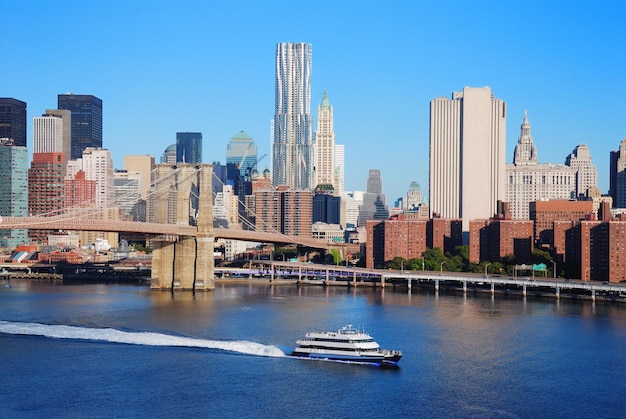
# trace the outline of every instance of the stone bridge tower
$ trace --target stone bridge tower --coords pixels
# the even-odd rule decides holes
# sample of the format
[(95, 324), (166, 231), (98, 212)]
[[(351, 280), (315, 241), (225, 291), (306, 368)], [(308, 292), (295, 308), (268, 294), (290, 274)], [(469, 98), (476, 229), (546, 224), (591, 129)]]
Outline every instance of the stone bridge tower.
[(152, 197), (150, 218), (152, 222), (198, 226), (196, 237), (184, 236), (176, 236), (172, 237), (162, 236), (153, 239), (153, 247), (151, 288), (157, 290), (210, 290), (215, 288), (214, 269), (214, 241), (212, 203), (212, 166), (207, 164), (179, 164), (173, 165), (161, 164), (156, 166), (155, 182)]

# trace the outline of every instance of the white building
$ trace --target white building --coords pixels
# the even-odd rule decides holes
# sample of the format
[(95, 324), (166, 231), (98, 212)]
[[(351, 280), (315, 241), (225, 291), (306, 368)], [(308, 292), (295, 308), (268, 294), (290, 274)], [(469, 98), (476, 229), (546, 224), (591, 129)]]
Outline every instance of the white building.
[(349, 226), (356, 227), (358, 223), (358, 219), (360, 208), (363, 203), (363, 199), (364, 191), (355, 191), (351, 192), (345, 191), (341, 194), (342, 204), (343, 209), (344, 207), (343, 203), (345, 202), (345, 216), (342, 218), (345, 219), (345, 227)]
[(312, 129), (312, 120), (310, 112), (310, 94), (312, 51), (310, 43), (277, 43), (276, 52), (276, 71), (275, 114), (273, 124), (274, 130), (272, 148), (272, 186), (279, 186), (287, 185), (291, 189), (314, 189), (314, 163), (315, 159)]
[(469, 221), (473, 219), (488, 218), (494, 215), (497, 209), (497, 201), (505, 200), (506, 104), (500, 99), (495, 99), (489, 87), (476, 88), (466, 87), (460, 92), (453, 92), (452, 99), (444, 98), (435, 98), (430, 105), (430, 154), (429, 181), (430, 217), (439, 216), (443, 218), (463, 218), (463, 232), (469, 231)]
[(586, 196), (588, 188), (597, 188), (597, 173), (595, 165), (592, 164), (592, 158), (588, 147), (584, 144), (580, 144), (566, 157), (565, 164), (573, 168), (577, 171), (576, 180), (576, 193), (577, 197)]
[(419, 183), (413, 181), (410, 185), (407, 194), (407, 200), (406, 205), (401, 209), (406, 210), (417, 209), (422, 202), (423, 197)]
[(62, 147), (59, 151), (64, 153), (67, 161), (71, 158), (71, 141), (72, 119), (71, 117), (72, 113), (70, 110), (60, 109), (47, 109), (44, 116), (54, 116), (62, 118), (63, 129), (62, 142)]
[(124, 215), (131, 217), (136, 221), (145, 221), (145, 201), (141, 209), (139, 206), (141, 195), (141, 180), (142, 176), (141, 172), (124, 170), (114, 172), (114, 186), (115, 206), (121, 210)]
[(50, 115), (43, 115), (42, 117), (33, 117), (33, 153), (44, 153), (63, 152), (63, 146), (64, 130), (63, 132), (64, 122), (60, 116)]
[(521, 132), (514, 153), (513, 164), (506, 164), (506, 200), (510, 205), (512, 219), (529, 220), (529, 203), (535, 201), (561, 199), (575, 199), (576, 169), (565, 165), (553, 164), (538, 164), (537, 151), (531, 135), (531, 130), (526, 111), (521, 126)]
[(318, 107), (317, 128), (315, 135), (315, 148), (316, 152), (315, 169), (315, 186), (320, 185), (333, 185), (335, 192), (339, 187), (334, 184), (335, 180), (335, 135), (333, 125), (333, 108), (329, 102), (326, 90), (324, 90), (323, 98), (321, 103)]
[(234, 194), (232, 185), (223, 185), (223, 191), (215, 194), (215, 204), (213, 207), (213, 217), (216, 219), (226, 220), (229, 226), (234, 227), (238, 222), (238, 197)]
[(83, 151), (82, 158), (82, 169), (85, 173), (86, 180), (96, 180), (96, 194), (95, 201), (97, 206), (110, 207), (114, 207), (114, 186), (113, 165), (109, 149), (88, 147)]
[(335, 147), (334, 157), (335, 161), (334, 176), (333, 184), (335, 188), (335, 195), (341, 196), (344, 190), (345, 180), (345, 146), (343, 145), (336, 144)]

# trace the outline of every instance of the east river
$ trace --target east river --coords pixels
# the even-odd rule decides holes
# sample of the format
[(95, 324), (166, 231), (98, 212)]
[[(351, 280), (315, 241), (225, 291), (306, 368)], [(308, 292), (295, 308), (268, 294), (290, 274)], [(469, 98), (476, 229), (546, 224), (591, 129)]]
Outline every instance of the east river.
[[(32, 284), (21, 282), (0, 290), (0, 418), (109, 418), (113, 417), (290, 418), (439, 418), (462, 417), (491, 418), (571, 418), (626, 417), (626, 303), (546, 299), (491, 294), (452, 294), (414, 289), (410, 294), (406, 290), (284, 285), (218, 284), (216, 291), (197, 294), (150, 291), (146, 286)], [(285, 356), (297, 339), (312, 330), (335, 330), (347, 324), (367, 330), (384, 348), (403, 350), (400, 368), (388, 369), (326, 361), (299, 360)]]

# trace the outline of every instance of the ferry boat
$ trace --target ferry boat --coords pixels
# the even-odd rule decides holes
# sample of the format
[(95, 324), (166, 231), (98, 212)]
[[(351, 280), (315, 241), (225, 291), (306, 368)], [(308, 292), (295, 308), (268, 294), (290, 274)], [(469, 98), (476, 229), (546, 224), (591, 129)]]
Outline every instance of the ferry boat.
[(346, 362), (372, 364), (379, 366), (396, 366), (402, 355), (402, 351), (394, 350), (380, 349), (379, 344), (375, 342), (371, 336), (363, 331), (353, 328), (351, 324), (341, 328), (337, 331), (315, 332), (306, 333), (305, 338), (296, 341), (297, 346), (293, 351), (291, 355), (297, 357), (313, 358), (344, 361)]

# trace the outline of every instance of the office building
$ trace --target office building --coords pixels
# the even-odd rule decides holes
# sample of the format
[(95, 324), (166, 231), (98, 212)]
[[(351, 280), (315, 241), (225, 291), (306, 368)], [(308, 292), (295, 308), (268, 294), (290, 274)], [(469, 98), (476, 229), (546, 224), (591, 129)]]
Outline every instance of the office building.
[[(20, 217), (28, 215), (28, 152), (26, 146), (15, 146), (12, 140), (4, 139), (0, 139), (0, 216), (11, 216)], [(27, 229), (0, 229), (0, 247), (14, 248), (18, 245), (28, 241), (27, 233)]]
[(0, 139), (5, 138), (13, 140), (13, 144), (16, 146), (27, 147), (27, 105), (25, 102), (12, 98), (0, 98)]
[[(50, 141), (49, 134), (45, 133), (37, 134), (36, 127), (34, 134), (34, 152), (37, 152), (36, 150), (42, 150), (40, 152), (64, 152), (66, 162), (71, 155), (71, 111), (67, 110), (53, 109), (47, 109), (45, 113), (41, 117), (53, 117), (60, 118), (62, 127), (61, 139), (59, 140), (56, 132), (53, 140)], [(47, 148), (44, 144), (37, 145), (38, 142), (51, 143), (55, 144), (54, 151), (48, 146)], [(58, 120), (54, 120), (54, 129), (57, 130)], [(53, 151), (42, 151), (44, 150), (51, 150)]]
[(452, 218), (461, 218), (463, 222), (463, 232), (469, 231), (469, 221), (473, 219), (488, 218), (495, 214), (497, 201), (505, 200), (506, 105), (501, 99), (495, 99), (489, 87), (476, 88), (466, 87), (460, 92), (453, 92), (452, 99), (444, 98), (437, 98), (430, 102), (430, 131), (429, 204), (431, 217)]
[(513, 164), (506, 164), (506, 200), (510, 205), (512, 219), (529, 220), (529, 203), (536, 201), (576, 199), (576, 183), (577, 169), (569, 166), (557, 164), (539, 164), (537, 150), (531, 135), (531, 126), (528, 120), (527, 112), (525, 111), (520, 134), (514, 153)]
[(610, 151), (610, 188), (609, 193), (613, 200), (613, 208), (626, 208), (626, 137), (621, 142), (617, 151)]
[(58, 109), (63, 110), (69, 110), (71, 113), (71, 156), (66, 160), (74, 160), (82, 157), (82, 153), (87, 147), (97, 148), (101, 148), (103, 144), (103, 115), (102, 100), (92, 95), (77, 95), (69, 93), (67, 94), (58, 94)]
[(291, 189), (314, 189), (314, 148), (312, 130), (312, 120), (310, 112), (310, 97), (312, 53), (311, 44), (303, 43), (279, 43), (276, 47), (276, 57), (275, 112), (273, 123), (272, 166), (272, 185), (277, 186), (286, 186)]
[(366, 191), (363, 195), (363, 201), (359, 210), (358, 225), (365, 227), (368, 220), (383, 220), (389, 218), (389, 211), (386, 202), (386, 196), (383, 192), (383, 181), (381, 177), (379, 169), (370, 169), (367, 181)]
[(96, 180), (96, 191), (95, 202), (97, 206), (108, 207), (114, 207), (114, 186), (113, 165), (109, 149), (99, 149), (89, 147), (82, 152), (82, 167), (88, 180)]
[(140, 196), (142, 200), (147, 200), (150, 192), (150, 186), (154, 181), (155, 159), (152, 155), (124, 155), (124, 168), (128, 173), (136, 172), (140, 174), (139, 189), (140, 187)]
[(202, 134), (198, 132), (177, 132), (176, 137), (176, 162), (179, 163), (196, 164), (202, 162)]
[(142, 173), (138, 171), (119, 170), (115, 170), (113, 175), (114, 185), (114, 206), (120, 210), (123, 217), (133, 221), (146, 221), (145, 213), (146, 209), (146, 201), (141, 199), (141, 185)]
[(322, 185), (332, 185), (334, 190), (339, 189), (339, 185), (335, 185), (335, 171), (336, 167), (335, 160), (335, 137), (333, 117), (333, 108), (328, 99), (326, 90), (324, 90), (322, 101), (318, 107), (317, 128), (315, 135), (315, 148), (316, 152), (315, 169), (315, 186)]
[(336, 144), (335, 146), (334, 159), (335, 163), (334, 174), (334, 179), (333, 184), (335, 188), (335, 194), (339, 196), (343, 194), (344, 190), (345, 180), (345, 146), (342, 144)]
[(68, 174), (65, 180), (65, 208), (83, 208), (93, 206), (95, 205), (96, 193), (96, 181), (87, 179), (85, 173), (82, 169), (71, 175)]
[(240, 176), (251, 177), (253, 171), (256, 170), (258, 153), (257, 152), (257, 146), (253, 139), (248, 134), (243, 131), (241, 131), (231, 138), (227, 146), (226, 155), (226, 161), (227, 167), (230, 163), (237, 168)]
[(161, 164), (174, 165), (176, 164), (176, 144), (172, 144), (165, 149), (164, 152), (161, 157), (160, 162)]
[(414, 181), (410, 185), (407, 194), (407, 198), (406, 205), (401, 209), (410, 210), (416, 209), (421, 205), (423, 196), (422, 195), (420, 184)]
[(591, 155), (588, 147), (584, 144), (580, 144), (566, 157), (565, 164), (575, 169), (576, 171), (576, 197), (583, 198), (587, 195), (588, 188), (597, 188), (597, 173), (595, 165), (593, 165)]

